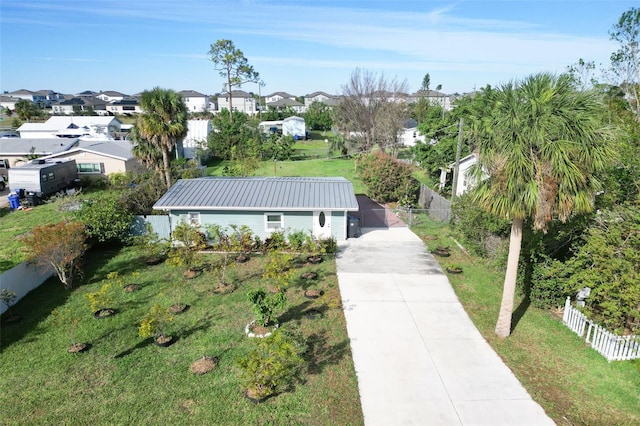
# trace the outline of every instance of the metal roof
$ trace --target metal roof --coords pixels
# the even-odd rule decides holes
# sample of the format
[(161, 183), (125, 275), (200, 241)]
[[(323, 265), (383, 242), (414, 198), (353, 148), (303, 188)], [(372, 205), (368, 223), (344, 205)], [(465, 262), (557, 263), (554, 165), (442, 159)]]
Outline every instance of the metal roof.
[(351, 182), (344, 178), (336, 177), (205, 177), (201, 178), (179, 180), (154, 204), (154, 209), (167, 210), (189, 209), (210, 210), (270, 210), (291, 211), (323, 209), (323, 210), (352, 211), (358, 210), (358, 205)]

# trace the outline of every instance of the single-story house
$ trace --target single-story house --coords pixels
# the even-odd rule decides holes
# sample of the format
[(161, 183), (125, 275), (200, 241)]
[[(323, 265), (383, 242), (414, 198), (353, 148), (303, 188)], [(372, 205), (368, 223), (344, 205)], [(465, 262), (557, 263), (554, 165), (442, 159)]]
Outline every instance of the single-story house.
[(114, 117), (102, 116), (52, 116), (44, 123), (25, 123), (17, 129), (22, 138), (38, 138), (69, 137), (73, 138), (85, 135), (100, 135), (104, 137), (113, 137), (113, 135), (121, 130), (121, 124), (119, 120)]
[(75, 138), (50, 138), (46, 139), (40, 138), (31, 139), (19, 138), (10, 138), (6, 139), (0, 139), (0, 159), (4, 160), (11, 167), (25, 163), (35, 157), (41, 157), (62, 152), (67, 151), (78, 144), (79, 139)]
[[(455, 194), (456, 196), (460, 196), (473, 187), (476, 183), (476, 179), (471, 172), (471, 167), (478, 162), (478, 157), (473, 153), (460, 159), (458, 177)], [(452, 179), (455, 163), (451, 163), (447, 168), (441, 168), (440, 185), (440, 189), (443, 189), (449, 177)]]
[(262, 239), (268, 238), (274, 230), (282, 230), (286, 233), (298, 231), (311, 231), (316, 237), (323, 238), (332, 236), (337, 240), (347, 239), (348, 213), (357, 211), (359, 207), (351, 182), (345, 178), (335, 177), (205, 177), (201, 178), (178, 180), (152, 207), (157, 210), (163, 210), (168, 213), (171, 233), (177, 224), (184, 222), (203, 228), (210, 224), (216, 224), (224, 227), (248, 225), (253, 233)]
[(404, 122), (402, 131), (400, 133), (400, 143), (405, 146), (415, 146), (418, 140), (424, 142), (424, 136), (419, 132), (418, 128), (418, 124), (416, 120), (412, 119), (409, 119)]
[(74, 159), (76, 162), (79, 176), (96, 177), (107, 177), (109, 174), (130, 172), (135, 173), (141, 172), (144, 168), (142, 164), (135, 158), (132, 152), (133, 145), (130, 141), (122, 140), (106, 140), (86, 141), (80, 140), (76, 146), (66, 151), (46, 156), (45, 159)]

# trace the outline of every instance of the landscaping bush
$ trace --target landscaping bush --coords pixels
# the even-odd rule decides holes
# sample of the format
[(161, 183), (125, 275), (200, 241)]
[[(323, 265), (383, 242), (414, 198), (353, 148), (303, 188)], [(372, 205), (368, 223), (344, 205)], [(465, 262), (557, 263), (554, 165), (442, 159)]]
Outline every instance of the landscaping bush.
[(91, 199), (83, 200), (81, 208), (75, 212), (76, 218), (84, 224), (86, 228), (86, 232), (88, 237), (98, 242), (105, 242), (114, 241), (125, 243), (129, 241), (131, 228), (134, 220), (134, 216), (129, 210), (127, 205), (122, 202), (119, 193), (110, 191), (94, 195)]
[(489, 214), (473, 202), (471, 194), (466, 194), (456, 198), (452, 206), (452, 219), (451, 224), (454, 230), (461, 233), (464, 237), (465, 246), (477, 255), (485, 257), (494, 258), (500, 252), (503, 245), (508, 244), (511, 223), (507, 220), (498, 218)]
[(376, 152), (361, 157), (358, 166), (358, 172), (363, 182), (366, 186), (368, 190), (368, 194), (371, 198), (380, 202), (390, 202), (401, 201), (401, 205), (410, 206), (415, 204), (418, 195), (419, 185), (412, 175), (414, 167), (408, 164), (401, 162), (382, 152)]

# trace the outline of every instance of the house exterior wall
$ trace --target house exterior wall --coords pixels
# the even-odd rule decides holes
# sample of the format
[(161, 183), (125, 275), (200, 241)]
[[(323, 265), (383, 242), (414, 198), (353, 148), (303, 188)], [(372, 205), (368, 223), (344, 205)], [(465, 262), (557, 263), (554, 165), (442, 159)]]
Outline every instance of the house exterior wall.
[[(263, 240), (270, 236), (270, 232), (266, 230), (265, 219), (265, 214), (270, 213), (283, 213), (283, 228), (286, 234), (298, 231), (313, 231), (313, 211), (281, 211), (275, 210), (261, 211), (200, 211), (200, 226), (204, 231), (207, 225), (217, 225), (228, 228), (232, 225), (240, 226), (245, 225), (250, 227), (253, 233)], [(346, 232), (347, 220), (345, 212), (335, 212), (331, 212), (332, 236), (338, 240), (342, 240), (346, 239)], [(170, 212), (170, 218), (172, 230), (178, 224), (182, 222), (189, 222), (189, 212), (198, 212), (198, 210), (174, 210)]]
[[(238, 97), (235, 94), (232, 99), (233, 110), (243, 112), (250, 115), (253, 115), (257, 113), (256, 100), (250, 97)], [(218, 97), (218, 111), (225, 109), (230, 110), (229, 101), (229, 95), (222, 95)]]
[[(79, 176), (107, 176), (114, 173), (134, 172), (141, 171), (143, 167), (134, 159), (126, 160), (106, 156), (90, 152), (83, 151), (73, 153), (60, 155), (66, 158), (75, 159), (78, 166), (78, 172)], [(80, 171), (84, 169), (87, 170), (90, 165), (96, 165), (95, 171)]]

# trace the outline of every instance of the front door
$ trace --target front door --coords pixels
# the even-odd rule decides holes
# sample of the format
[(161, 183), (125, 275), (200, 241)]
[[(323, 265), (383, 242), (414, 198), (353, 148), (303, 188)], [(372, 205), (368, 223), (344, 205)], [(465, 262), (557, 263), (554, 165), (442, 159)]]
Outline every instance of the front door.
[(313, 211), (313, 233), (315, 237), (320, 238), (326, 238), (331, 237), (331, 212), (319, 211)]

